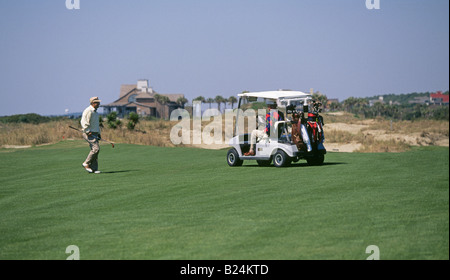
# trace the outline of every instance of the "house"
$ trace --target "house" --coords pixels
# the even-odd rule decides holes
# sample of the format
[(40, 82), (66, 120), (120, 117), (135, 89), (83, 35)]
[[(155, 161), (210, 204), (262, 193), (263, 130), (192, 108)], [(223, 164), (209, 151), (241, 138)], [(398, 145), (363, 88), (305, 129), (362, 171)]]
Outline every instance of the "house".
[(445, 105), (449, 105), (449, 95), (447, 94), (442, 94), (442, 92), (440, 91), (437, 92), (433, 94), (430, 94), (430, 103), (433, 104)]
[(369, 106), (371, 107), (373, 106), (377, 103), (385, 104), (384, 99), (384, 97), (383, 96), (379, 96), (378, 99), (373, 99), (369, 100)]
[[(119, 97), (118, 99), (111, 103), (101, 106), (106, 114), (114, 111), (118, 113), (118, 116), (123, 117), (132, 112), (134, 112), (141, 116), (152, 116), (158, 118), (168, 119), (172, 111), (179, 108), (181, 108), (185, 105), (177, 103), (182, 97), (184, 100), (184, 94), (160, 94), (154, 91), (152, 87), (149, 86), (148, 80), (137, 80), (137, 84), (127, 84), (121, 85)], [(168, 98), (166, 102), (157, 99), (162, 96)]]
[(408, 103), (411, 104), (427, 104), (428, 106), (430, 99), (428, 96), (420, 96), (418, 97), (414, 97), (414, 99), (413, 100), (409, 100)]

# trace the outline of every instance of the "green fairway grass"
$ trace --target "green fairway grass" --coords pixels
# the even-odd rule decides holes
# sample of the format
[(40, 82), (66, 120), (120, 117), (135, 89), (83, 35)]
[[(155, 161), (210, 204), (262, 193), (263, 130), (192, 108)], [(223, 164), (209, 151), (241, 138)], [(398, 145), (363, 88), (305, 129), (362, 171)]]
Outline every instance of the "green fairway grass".
[(0, 149), (0, 259), (65, 259), (70, 255), (65, 252), (67, 245), (79, 246), (80, 259), (280, 259), (351, 259), (362, 260), (367, 258), (366, 248), (370, 245), (378, 245), (381, 259), (449, 259), (449, 149), (440, 147), (416, 148), (406, 153), (327, 153), (324, 166), (308, 166), (304, 160), (288, 168), (258, 167), (255, 161), (248, 161), (241, 167), (230, 168), (226, 162), (226, 150), (207, 150), (188, 148), (167, 148), (121, 144), (112, 149), (110, 145), (104, 144), (100, 154), (100, 175), (89, 174), (80, 166), (90, 149), (83, 141), (65, 141), (57, 144), (27, 149)]

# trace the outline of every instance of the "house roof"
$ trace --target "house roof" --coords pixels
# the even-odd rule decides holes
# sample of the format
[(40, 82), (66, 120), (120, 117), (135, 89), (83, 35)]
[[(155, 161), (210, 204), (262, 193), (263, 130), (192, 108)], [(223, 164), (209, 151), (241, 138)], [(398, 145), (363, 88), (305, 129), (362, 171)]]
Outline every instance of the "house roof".
[(129, 108), (136, 107), (138, 105), (144, 107), (152, 108), (154, 106), (150, 106), (150, 105), (137, 102), (128, 102), (126, 103), (122, 103), (118, 104), (112, 103), (106, 105), (102, 105), (102, 106), (109, 107), (113, 107), (117, 106), (124, 107), (122, 106)]
[(141, 92), (137, 94), (136, 98), (154, 98), (154, 95), (150, 95), (152, 94), (145, 92)]
[(441, 98), (443, 103), (449, 103), (449, 95), (447, 95), (440, 93), (434, 93), (436, 94), (431, 94), (430, 96), (432, 99)]
[[(143, 106), (149, 106), (142, 103), (134, 102), (129, 102), (128, 98), (133, 94), (137, 94), (136, 99), (143, 98), (154, 98), (154, 97), (156, 93), (141, 92), (141, 91), (137, 89), (136, 85), (128, 85), (124, 84), (126, 85), (121, 85), (119, 98), (113, 102), (102, 106), (105, 107), (126, 106), (130, 106), (130, 104), (137, 104)], [(160, 95), (168, 97), (170, 101), (176, 103), (177, 99), (181, 97), (184, 97), (184, 94), (160, 94)]]
[(130, 92), (136, 89), (136, 84), (122, 84), (120, 90), (119, 99), (124, 96), (128, 94)]

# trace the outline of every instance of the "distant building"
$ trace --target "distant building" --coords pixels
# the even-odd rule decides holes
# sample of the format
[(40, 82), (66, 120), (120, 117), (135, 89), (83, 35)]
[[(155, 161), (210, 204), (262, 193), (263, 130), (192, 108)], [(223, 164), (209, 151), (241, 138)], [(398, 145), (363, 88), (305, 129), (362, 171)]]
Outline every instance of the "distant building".
[(180, 98), (184, 98), (184, 94), (160, 94), (158, 95), (168, 97), (168, 102), (162, 105), (154, 96), (159, 93), (154, 91), (152, 87), (149, 86), (148, 80), (138, 80), (136, 84), (127, 84), (121, 85), (119, 97), (118, 99), (111, 103), (101, 106), (106, 114), (114, 111), (118, 113), (118, 116), (123, 117), (134, 111), (141, 116), (151, 116), (159, 118), (168, 119), (172, 111), (181, 107), (181, 104), (177, 104), (177, 100)]
[(335, 103), (339, 103), (339, 99), (329, 98), (331, 99), (327, 99), (327, 104), (326, 104), (328, 108), (331, 104)]
[(441, 91), (439, 91), (433, 94), (430, 94), (430, 102), (431, 104), (444, 105), (449, 105), (449, 95), (444, 94), (443, 95)]
[(415, 97), (413, 100), (409, 100), (408, 103), (411, 104), (429, 104), (430, 102), (430, 98), (427, 96), (423, 96), (419, 97)]
[(373, 99), (369, 100), (369, 105), (371, 108), (374, 104), (379, 103), (384, 104), (385, 102), (384, 103), (384, 98), (385, 97), (381, 96), (377, 99)]

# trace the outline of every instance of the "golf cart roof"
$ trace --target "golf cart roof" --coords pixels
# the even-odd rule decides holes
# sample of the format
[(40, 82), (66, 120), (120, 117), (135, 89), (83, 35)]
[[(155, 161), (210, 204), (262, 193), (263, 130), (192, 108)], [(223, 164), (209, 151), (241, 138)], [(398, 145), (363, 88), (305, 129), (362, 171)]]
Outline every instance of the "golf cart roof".
[(241, 93), (237, 95), (240, 97), (252, 97), (270, 99), (280, 100), (284, 99), (305, 98), (311, 97), (311, 95), (303, 92), (297, 91), (264, 91), (260, 92), (253, 92)]

